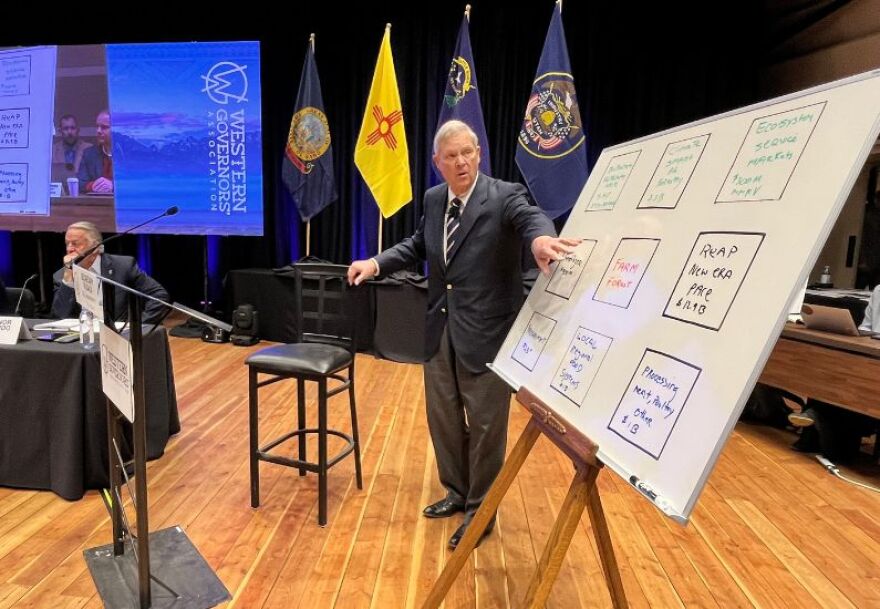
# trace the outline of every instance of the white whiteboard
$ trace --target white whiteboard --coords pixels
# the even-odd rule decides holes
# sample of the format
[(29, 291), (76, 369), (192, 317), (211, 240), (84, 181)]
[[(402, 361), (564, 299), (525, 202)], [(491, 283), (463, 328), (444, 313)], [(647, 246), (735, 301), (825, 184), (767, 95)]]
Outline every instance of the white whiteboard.
[(599, 446), (599, 459), (651, 498), (669, 515), (683, 522), (688, 516), (779, 335), (792, 297), (801, 289), (880, 130), (880, 70), (727, 113), (604, 150), (561, 234), (584, 239), (575, 255), (555, 265), (552, 277), (538, 279), (492, 367), (516, 389), (523, 385)]
[(55, 79), (56, 47), (31, 47), (19, 49), (0, 51), (0, 214), (23, 214), (48, 215), (50, 211), (49, 191)]

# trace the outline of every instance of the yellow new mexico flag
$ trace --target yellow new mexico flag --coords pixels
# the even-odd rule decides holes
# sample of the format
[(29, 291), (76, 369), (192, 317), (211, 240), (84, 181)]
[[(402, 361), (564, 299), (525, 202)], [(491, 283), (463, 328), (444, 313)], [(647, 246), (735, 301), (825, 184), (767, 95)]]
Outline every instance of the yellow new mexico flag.
[(401, 105), (390, 45), (390, 24), (385, 30), (354, 156), (355, 163), (373, 195), (384, 217), (388, 218), (413, 199), (406, 138)]

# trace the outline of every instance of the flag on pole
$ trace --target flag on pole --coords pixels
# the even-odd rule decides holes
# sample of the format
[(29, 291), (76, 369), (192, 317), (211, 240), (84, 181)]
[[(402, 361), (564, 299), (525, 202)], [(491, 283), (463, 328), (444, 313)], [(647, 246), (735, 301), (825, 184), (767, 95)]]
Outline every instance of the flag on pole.
[(553, 219), (572, 209), (585, 184), (588, 174), (585, 135), (580, 115), (561, 17), (561, 4), (557, 2), (550, 24), (520, 132), (515, 156), (516, 162), (537, 204)]
[(338, 197), (333, 171), (333, 160), (329, 125), (324, 111), (319, 79), (314, 56), (314, 49), (310, 40), (304, 63), (294, 112), (291, 122), (282, 167), (282, 178), (292, 197), (304, 222), (309, 220)]
[(488, 139), (482, 112), (469, 33), (469, 16), (466, 12), (461, 25), (452, 59), (437, 125), (438, 129), (444, 123), (452, 119), (458, 119), (469, 125), (475, 132), (479, 141), (481, 158), (480, 171), (487, 175), (491, 175), (491, 169)]
[(403, 115), (390, 45), (390, 23), (386, 28), (382, 41), (378, 58), (354, 155), (355, 163), (372, 194), (384, 218), (388, 218), (412, 200), (412, 192), (407, 143), (403, 120)]

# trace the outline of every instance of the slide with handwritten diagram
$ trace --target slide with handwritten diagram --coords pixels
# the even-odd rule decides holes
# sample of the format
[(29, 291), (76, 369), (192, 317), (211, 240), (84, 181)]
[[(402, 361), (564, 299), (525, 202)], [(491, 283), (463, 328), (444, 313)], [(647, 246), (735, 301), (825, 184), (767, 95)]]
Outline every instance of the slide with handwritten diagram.
[(576, 250), (551, 266), (551, 274), (538, 278), (491, 366), (513, 389), (527, 388), (545, 410), (598, 445), (598, 459), (664, 513), (683, 523), (688, 519), (784, 326), (790, 302), (801, 290), (880, 133), (880, 70), (692, 122), (602, 150), (560, 235), (581, 240)]
[(638, 208), (675, 208), (697, 165), (709, 140), (709, 133), (685, 140), (671, 143), (667, 147), (657, 166), (639, 203)]
[(605, 355), (613, 343), (613, 339), (598, 332), (579, 326), (576, 331), (557, 371), (551, 382), (551, 387), (575, 404), (579, 406), (584, 399), (604, 359)]
[(752, 122), (731, 169), (717, 197), (717, 202), (764, 201), (775, 201), (781, 198), (822, 115), (826, 102), (811, 105), (757, 118)]
[(624, 238), (620, 242), (605, 272), (602, 277), (594, 299), (601, 302), (624, 308), (628, 307), (659, 246), (659, 239)]
[(733, 304), (734, 300), (754, 261), (765, 235), (761, 233), (729, 233), (702, 233), (698, 236), (664, 311), (665, 316), (715, 330), (719, 329)]
[(596, 245), (596, 241), (591, 239), (583, 239), (579, 245), (575, 247), (573, 252), (565, 256), (554, 268), (545, 290), (550, 293), (565, 299), (569, 299), (574, 289), (578, 283)]
[(598, 186), (585, 210), (587, 211), (608, 211), (614, 209), (639, 157), (639, 151), (635, 151), (611, 158), (605, 170)]
[(56, 47), (33, 47), (0, 51), (0, 214), (18, 214), (49, 215), (49, 192), (55, 77)]
[(647, 348), (607, 427), (630, 443), (655, 459), (659, 458), (682, 412), (690, 394), (700, 374), (700, 369), (693, 365), (666, 354)]
[(522, 335), (513, 354), (513, 359), (529, 370), (533, 369), (556, 325), (556, 321), (539, 313), (534, 313), (528, 325)]

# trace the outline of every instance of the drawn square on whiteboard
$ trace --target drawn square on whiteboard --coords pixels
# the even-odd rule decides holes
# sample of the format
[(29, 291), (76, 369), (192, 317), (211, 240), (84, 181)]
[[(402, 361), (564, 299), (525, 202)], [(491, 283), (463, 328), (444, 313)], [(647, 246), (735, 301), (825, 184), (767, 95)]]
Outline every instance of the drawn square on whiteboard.
[(530, 319), (528, 325), (517, 343), (511, 357), (530, 371), (534, 370), (535, 364), (543, 351), (556, 324), (556, 321), (540, 313), (535, 312)]
[(716, 199), (716, 203), (731, 202), (777, 200), (781, 198), (825, 108), (826, 101), (758, 118), (752, 122), (730, 171)]
[(28, 148), (29, 142), (30, 120), (30, 108), (5, 108), (0, 111), (0, 148), (4, 149), (17, 148)]
[(637, 150), (629, 153), (612, 157), (601, 178), (598, 185), (584, 211), (608, 211), (613, 210), (628, 179), (634, 168), (641, 151)]
[(653, 208), (672, 209), (676, 207), (707, 145), (710, 135), (702, 135), (670, 143), (666, 147), (639, 203), (637, 208)]
[(664, 310), (663, 316), (709, 329), (719, 330), (731, 308), (765, 238), (765, 233), (725, 232), (700, 232), (697, 237), (694, 245)]
[(0, 163), (0, 203), (19, 202), (27, 202), (28, 174), (29, 167), (27, 163)]
[(604, 274), (592, 299), (623, 308), (628, 308), (631, 301), (660, 243), (660, 239), (634, 238), (622, 238)]
[(654, 458), (659, 459), (701, 373), (701, 368), (670, 355), (651, 349), (646, 349), (607, 427), (621, 438)]
[(599, 370), (606, 354), (613, 343), (613, 338), (579, 325), (559, 367), (551, 382), (551, 387), (576, 405), (581, 406), (591, 385)]
[(598, 241), (585, 239), (576, 247), (572, 253), (567, 255), (560, 261), (556, 265), (552, 275), (545, 289), (549, 293), (559, 296), (565, 299), (569, 299), (581, 276)]
[(29, 95), (31, 91), (31, 77), (32, 73), (31, 60), (30, 56), (25, 55), (23, 56), (14, 56), (7, 59), (0, 59), (0, 83), (3, 83), (3, 96)]

